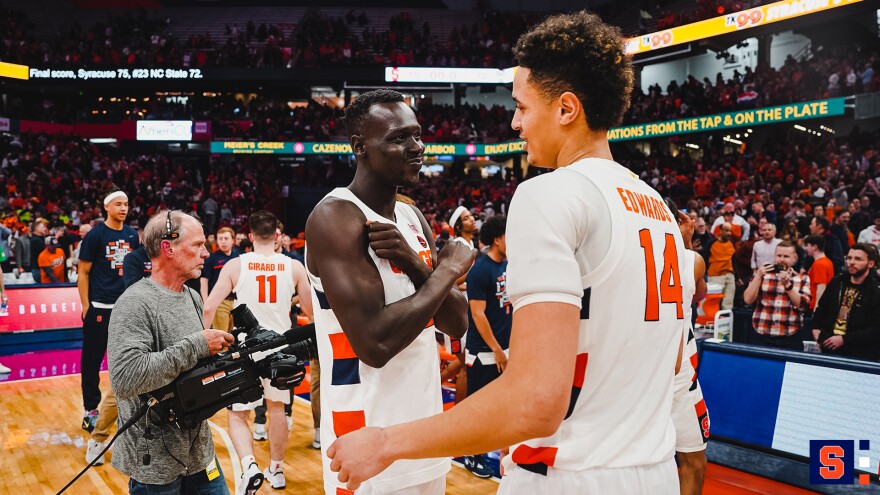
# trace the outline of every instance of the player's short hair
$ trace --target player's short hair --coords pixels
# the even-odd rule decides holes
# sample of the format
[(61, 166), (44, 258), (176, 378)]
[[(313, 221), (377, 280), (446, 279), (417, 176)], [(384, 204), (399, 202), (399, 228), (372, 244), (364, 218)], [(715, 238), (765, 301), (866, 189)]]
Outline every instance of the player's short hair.
[(372, 106), (376, 104), (405, 102), (402, 94), (396, 91), (388, 89), (379, 89), (359, 94), (354, 101), (345, 108), (343, 120), (347, 131), (349, 139), (355, 135), (361, 135), (363, 132), (363, 123)]
[(577, 96), (584, 108), (585, 117), (589, 128), (594, 131), (607, 130), (619, 124), (629, 104), (634, 81), (634, 73), (631, 59), (625, 52), (625, 40), (619, 28), (605, 24), (599, 17), (586, 11), (551, 16), (521, 36), (513, 50), (520, 66), (530, 69), (529, 81), (549, 100), (556, 100), (563, 92), (571, 92)]
[(250, 230), (254, 237), (263, 240), (274, 240), (274, 238), (279, 222), (278, 218), (272, 213), (265, 210), (260, 210), (250, 215), (248, 223), (249, 223)]
[(804, 245), (808, 244), (817, 247), (820, 251), (824, 251), (824, 247), (825, 241), (824, 237), (820, 235), (808, 235), (804, 240)]
[(216, 234), (218, 238), (220, 234), (224, 233), (228, 233), (233, 240), (235, 239), (235, 231), (230, 227), (224, 226), (226, 227), (221, 227), (216, 233)]
[(506, 232), (506, 216), (502, 215), (494, 215), (485, 221), (482, 225), (480, 231), (480, 241), (487, 246), (491, 246), (497, 238), (504, 236)]

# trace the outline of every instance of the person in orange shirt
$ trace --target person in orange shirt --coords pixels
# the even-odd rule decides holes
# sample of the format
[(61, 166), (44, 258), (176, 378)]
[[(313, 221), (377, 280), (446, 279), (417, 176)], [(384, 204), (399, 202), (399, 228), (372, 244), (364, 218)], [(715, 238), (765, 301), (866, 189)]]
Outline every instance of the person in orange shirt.
[(40, 269), (41, 283), (45, 284), (52, 283), (61, 283), (65, 282), (65, 256), (63, 250), (59, 248), (59, 241), (55, 236), (49, 236), (46, 241), (46, 248), (39, 253), (38, 258), (38, 265)]
[(732, 240), (733, 232), (733, 226), (728, 222), (724, 222), (719, 229), (719, 236), (715, 241), (710, 244), (709, 251), (708, 282), (718, 284), (722, 286), (722, 292), (724, 296), (721, 305), (721, 309), (732, 309), (736, 286), (736, 282), (733, 267), (733, 256), (736, 252), (736, 248)]
[[(808, 274), (810, 282), (811, 294), (810, 309), (815, 310), (816, 305), (827, 287), (828, 283), (832, 280), (835, 275), (834, 264), (824, 253), (825, 238), (820, 235), (810, 235), (805, 238), (804, 243), (804, 250), (806, 254), (814, 260), (809, 270)], [(819, 330), (815, 329), (813, 332), (814, 338), (818, 338)]]

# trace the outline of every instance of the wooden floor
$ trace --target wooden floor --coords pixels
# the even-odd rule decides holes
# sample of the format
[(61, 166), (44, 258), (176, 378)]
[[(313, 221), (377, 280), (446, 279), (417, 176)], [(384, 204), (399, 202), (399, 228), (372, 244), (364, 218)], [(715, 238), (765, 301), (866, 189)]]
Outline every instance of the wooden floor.
[[(89, 436), (80, 428), (81, 412), (80, 378), (78, 374), (37, 380), (0, 383), (0, 491), (0, 495), (54, 494), (85, 466), (85, 446)], [(323, 494), (320, 452), (310, 447), (313, 434), (310, 407), (297, 399), (294, 406), (294, 422), (284, 467), (287, 483), (286, 490), (278, 491), (266, 486), (259, 493)], [(65, 493), (71, 494), (113, 494), (128, 493), (127, 478), (109, 465), (110, 453), (105, 465), (92, 468)], [(447, 495), (481, 495), (494, 494), (498, 486), (495, 481), (478, 479), (460, 467), (454, 466), (447, 478)], [(230, 489), (234, 493), (232, 460), (223, 433), (227, 426), (226, 412), (222, 411), (211, 420), (216, 451)], [(255, 455), (261, 468), (269, 464), (268, 442), (255, 442)], [(102, 391), (110, 387), (105, 371), (102, 375)]]

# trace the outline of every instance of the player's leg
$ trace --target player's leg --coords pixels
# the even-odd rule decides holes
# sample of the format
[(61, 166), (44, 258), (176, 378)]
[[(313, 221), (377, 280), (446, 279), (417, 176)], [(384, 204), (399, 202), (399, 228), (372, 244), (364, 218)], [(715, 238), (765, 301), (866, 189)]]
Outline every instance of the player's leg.
[(707, 461), (704, 449), (696, 452), (677, 452), (677, 456), (679, 468), (679, 472), (680, 490), (682, 495), (698, 495), (702, 494)]
[(250, 411), (263, 401), (258, 401), (248, 404), (234, 404), (228, 411), (228, 418), (230, 438), (239, 456), (243, 471), (241, 479), (237, 480), (236, 495), (242, 495), (255, 492), (262, 484), (264, 477), (256, 463), (253, 448), (253, 443), (249, 421)]

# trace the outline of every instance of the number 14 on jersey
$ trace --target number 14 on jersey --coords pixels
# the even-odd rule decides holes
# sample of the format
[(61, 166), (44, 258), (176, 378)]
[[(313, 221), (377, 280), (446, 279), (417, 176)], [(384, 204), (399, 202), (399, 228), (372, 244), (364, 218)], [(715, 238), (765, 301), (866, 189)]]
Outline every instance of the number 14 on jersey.
[(653, 241), (650, 229), (643, 229), (639, 231), (640, 243), (645, 255), (646, 275), (646, 294), (645, 321), (659, 321), (659, 313), (660, 303), (676, 304), (676, 317), (683, 320), (683, 294), (677, 249), (674, 234), (665, 233), (665, 246), (663, 252), (663, 261), (659, 284), (653, 246)]

